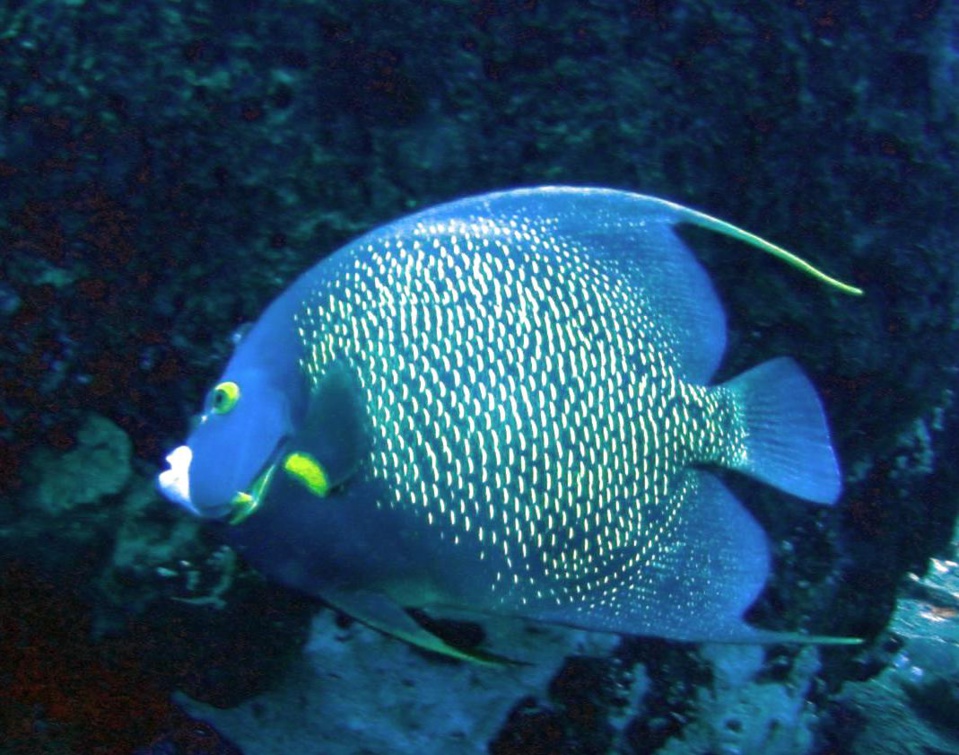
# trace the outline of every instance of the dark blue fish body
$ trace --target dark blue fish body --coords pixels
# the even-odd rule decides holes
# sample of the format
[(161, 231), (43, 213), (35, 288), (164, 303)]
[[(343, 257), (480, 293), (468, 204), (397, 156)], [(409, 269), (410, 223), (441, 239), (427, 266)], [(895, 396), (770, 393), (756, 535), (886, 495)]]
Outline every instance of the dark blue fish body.
[(542, 188), (487, 195), (443, 205), (389, 224), (353, 242), (306, 273), (268, 309), (240, 345), (208, 400), (202, 424), (172, 458), (160, 484), (170, 497), (202, 516), (229, 522), (229, 538), (255, 567), (285, 583), (321, 597), (375, 626), (431, 649), (448, 649), (412, 621), (404, 609), (461, 610), (513, 615), (593, 629), (691, 640), (744, 640), (783, 637), (749, 627), (741, 618), (768, 578), (768, 551), (764, 534), (746, 510), (704, 467), (721, 466), (742, 471), (808, 500), (831, 504), (840, 494), (840, 478), (820, 405), (813, 388), (790, 359), (772, 360), (721, 386), (708, 385), (726, 345), (724, 316), (710, 282), (675, 233), (677, 223), (697, 223), (780, 254), (778, 248), (708, 216), (653, 198), (609, 190)]

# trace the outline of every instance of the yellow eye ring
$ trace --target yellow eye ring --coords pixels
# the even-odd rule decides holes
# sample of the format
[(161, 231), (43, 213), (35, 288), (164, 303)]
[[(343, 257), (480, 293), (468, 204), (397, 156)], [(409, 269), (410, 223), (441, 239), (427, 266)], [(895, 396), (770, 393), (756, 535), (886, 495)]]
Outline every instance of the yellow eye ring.
[(231, 411), (240, 399), (240, 388), (235, 382), (227, 381), (217, 385), (213, 390), (211, 394), (211, 411), (216, 414), (225, 414)]

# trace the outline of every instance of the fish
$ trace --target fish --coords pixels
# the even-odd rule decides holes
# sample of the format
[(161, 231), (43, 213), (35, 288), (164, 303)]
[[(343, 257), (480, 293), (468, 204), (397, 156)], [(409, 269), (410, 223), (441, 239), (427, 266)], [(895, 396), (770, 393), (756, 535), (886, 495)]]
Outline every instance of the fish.
[(710, 384), (725, 351), (726, 316), (710, 280), (676, 229), (696, 225), (760, 248), (847, 294), (862, 294), (783, 249), (729, 223), (667, 200), (613, 189), (549, 186), (489, 193), (439, 205), (376, 228), (320, 261), (276, 299), (244, 336), (204, 404), (199, 422), (185, 443), (171, 452), (157, 485), (167, 498), (217, 527), (249, 564), (276, 581), (319, 598), (362, 622), (427, 650), (477, 661), (497, 656), (480, 649), (461, 649), (437, 637), (417, 616), (503, 616), (598, 631), (697, 642), (811, 641), (809, 635), (756, 628), (742, 618), (769, 579), (770, 554), (765, 531), (710, 468), (735, 470), (811, 503), (833, 505), (841, 495), (842, 479), (822, 404), (812, 384), (792, 358), (777, 357), (721, 384)]

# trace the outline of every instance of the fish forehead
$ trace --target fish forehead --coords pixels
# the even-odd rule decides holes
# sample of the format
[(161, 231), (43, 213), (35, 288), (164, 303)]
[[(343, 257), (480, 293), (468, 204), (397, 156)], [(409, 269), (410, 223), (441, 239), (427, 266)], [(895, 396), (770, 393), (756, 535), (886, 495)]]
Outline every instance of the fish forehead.
[(643, 568), (670, 549), (669, 537), (681, 517), (682, 490), (676, 476), (689, 461), (705, 459), (720, 440), (715, 416), (719, 408), (703, 388), (684, 383), (675, 375), (668, 313), (649, 312), (641, 293), (603, 269), (574, 241), (552, 238), (549, 227), (520, 223), (445, 221), (419, 224), (403, 233), (384, 233), (355, 248), (336, 276), (316, 282), (295, 320), (306, 348), (303, 367), (316, 382), (330, 363), (344, 360), (354, 369), (369, 415), (373, 440), (367, 467), (388, 493), (377, 505), (407, 511), (436, 542), (486, 564), (493, 604), (559, 606), (580, 602), (582, 595), (608, 600), (622, 578), (639, 579)]

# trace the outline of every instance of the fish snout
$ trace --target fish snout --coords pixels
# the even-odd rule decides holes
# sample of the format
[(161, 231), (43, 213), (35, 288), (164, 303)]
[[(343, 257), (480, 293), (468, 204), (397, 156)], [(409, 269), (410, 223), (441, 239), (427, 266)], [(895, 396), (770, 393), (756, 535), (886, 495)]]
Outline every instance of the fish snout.
[(190, 446), (182, 445), (173, 450), (166, 458), (169, 468), (158, 475), (157, 484), (160, 491), (167, 499), (196, 515), (201, 515), (190, 499), (189, 470), (193, 456)]

